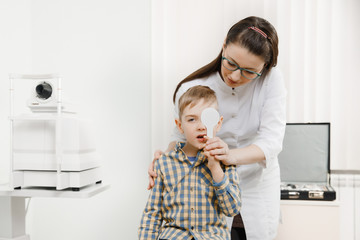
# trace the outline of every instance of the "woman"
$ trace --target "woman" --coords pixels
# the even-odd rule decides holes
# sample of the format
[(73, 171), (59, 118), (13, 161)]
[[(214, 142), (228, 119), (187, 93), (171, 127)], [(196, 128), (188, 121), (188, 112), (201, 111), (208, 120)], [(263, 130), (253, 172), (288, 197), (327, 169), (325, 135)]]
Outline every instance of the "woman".
[[(178, 84), (173, 97), (176, 110), (179, 97), (189, 88), (196, 85), (207, 85), (215, 91), (219, 102), (219, 112), (224, 118), (223, 127), (216, 137), (207, 141), (206, 149), (218, 160), (226, 164), (236, 164), (240, 179), (240, 186), (242, 190), (242, 208), (241, 213), (247, 240), (257, 239), (261, 240), (274, 239), (276, 235), (279, 220), (280, 206), (280, 174), (277, 156), (281, 150), (286, 121), (286, 92), (280, 71), (276, 68), (278, 53), (278, 39), (276, 31), (272, 25), (264, 19), (257, 17), (249, 17), (240, 21), (231, 27), (226, 37), (220, 53), (217, 58), (207, 65), (194, 72)], [(184, 138), (176, 130), (167, 150), (173, 149), (175, 142)], [(149, 188), (153, 183), (152, 177), (156, 177), (152, 169), (152, 163), (149, 168)], [(162, 151), (157, 151), (154, 155), (155, 161)]]

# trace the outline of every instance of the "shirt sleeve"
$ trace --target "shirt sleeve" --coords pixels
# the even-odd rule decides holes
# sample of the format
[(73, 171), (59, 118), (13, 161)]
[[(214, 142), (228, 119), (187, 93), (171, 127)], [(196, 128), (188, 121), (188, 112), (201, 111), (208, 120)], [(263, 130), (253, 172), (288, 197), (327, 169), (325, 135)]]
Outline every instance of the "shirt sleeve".
[(225, 175), (223, 180), (219, 183), (213, 182), (213, 186), (215, 187), (215, 191), (219, 204), (219, 206), (225, 215), (230, 217), (239, 214), (241, 207), (241, 192), (239, 184), (238, 185), (239, 179), (238, 174), (235, 166), (231, 165), (229, 166), (225, 166)]
[(282, 144), (285, 131), (286, 121), (286, 90), (284, 85), (282, 76), (279, 70), (273, 69), (269, 78), (264, 80), (265, 88), (265, 99), (264, 103), (262, 107), (260, 119), (260, 126), (258, 131), (257, 136), (253, 144), (259, 147), (264, 153), (266, 160), (260, 163), (263, 167), (267, 167), (271, 165), (275, 160), (282, 149)]
[(159, 161), (156, 161), (154, 168), (158, 176), (155, 180), (155, 186), (151, 189), (147, 203), (143, 213), (138, 232), (139, 239), (143, 240), (148, 239), (157, 239), (162, 222), (163, 221), (161, 209), (162, 202), (163, 182), (163, 177), (162, 177), (159, 165)]

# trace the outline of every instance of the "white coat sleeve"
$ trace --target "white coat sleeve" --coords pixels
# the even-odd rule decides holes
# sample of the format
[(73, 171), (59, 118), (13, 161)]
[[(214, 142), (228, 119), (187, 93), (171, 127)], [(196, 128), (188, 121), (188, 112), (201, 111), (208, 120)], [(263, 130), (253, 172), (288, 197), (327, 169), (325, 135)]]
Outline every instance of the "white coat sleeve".
[(259, 163), (265, 168), (268, 166), (272, 165), (277, 158), (277, 155), (281, 152), (286, 123), (286, 91), (281, 73), (278, 69), (273, 69), (270, 76), (264, 80), (265, 92), (265, 96), (264, 103), (261, 110), (260, 123), (259, 129), (257, 133), (257, 137), (253, 143), (261, 149), (264, 153), (265, 157), (265, 161)]

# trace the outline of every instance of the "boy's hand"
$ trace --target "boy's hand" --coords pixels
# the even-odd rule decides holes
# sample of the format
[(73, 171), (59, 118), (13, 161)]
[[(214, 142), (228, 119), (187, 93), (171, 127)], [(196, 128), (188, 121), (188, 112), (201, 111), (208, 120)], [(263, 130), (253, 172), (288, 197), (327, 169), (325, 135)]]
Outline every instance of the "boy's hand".
[(208, 168), (211, 170), (217, 168), (215, 167), (220, 167), (220, 162), (214, 158), (215, 157), (211, 155), (209, 151), (204, 151), (204, 155), (207, 157), (208, 161)]
[(153, 188), (155, 184), (154, 180), (157, 176), (156, 172), (154, 170), (154, 162), (159, 159), (159, 157), (164, 153), (160, 150), (156, 150), (154, 154), (154, 156), (153, 160), (150, 164), (148, 170), (149, 179), (149, 183), (147, 189), (149, 190)]
[(220, 182), (222, 181), (224, 177), (224, 173), (221, 167), (220, 162), (221, 161), (216, 160), (208, 151), (204, 151), (204, 155), (207, 157), (208, 161), (208, 167), (212, 174), (212, 175), (214, 182)]

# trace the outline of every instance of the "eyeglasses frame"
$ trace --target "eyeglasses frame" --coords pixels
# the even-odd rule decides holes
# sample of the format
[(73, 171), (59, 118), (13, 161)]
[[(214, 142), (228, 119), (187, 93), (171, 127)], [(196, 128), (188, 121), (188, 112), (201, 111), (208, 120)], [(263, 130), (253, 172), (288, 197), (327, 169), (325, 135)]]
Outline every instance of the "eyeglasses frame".
[[(232, 70), (233, 69), (229, 69), (223, 65), (227, 70), (232, 71), (237, 71), (239, 68), (241, 75), (242, 76), (247, 79), (250, 80), (254, 80), (260, 77), (261, 75), (261, 73), (258, 73), (254, 71), (244, 68), (239, 67), (237, 64), (223, 56), (222, 57), (222, 61), (225, 60), (229, 61), (232, 64), (236, 66), (236, 69)], [(243, 75), (242, 72), (244, 70), (250, 72), (257, 75), (255, 78), (251, 78), (251, 79)]]

